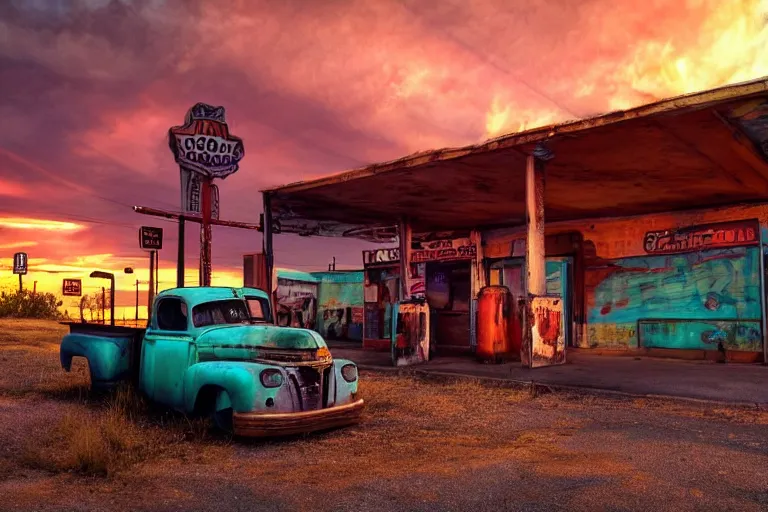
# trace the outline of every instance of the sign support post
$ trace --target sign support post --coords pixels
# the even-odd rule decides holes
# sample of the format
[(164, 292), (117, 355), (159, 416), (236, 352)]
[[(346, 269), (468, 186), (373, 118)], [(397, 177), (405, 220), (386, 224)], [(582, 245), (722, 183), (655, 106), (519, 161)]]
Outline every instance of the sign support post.
[(202, 199), (201, 203), (202, 211), (200, 265), (200, 274), (199, 278), (200, 286), (206, 287), (211, 285), (211, 237), (212, 233), (210, 221), (211, 217), (211, 180), (206, 178), (202, 180)]
[(13, 273), (18, 274), (19, 278), (19, 293), (23, 292), (23, 275), (27, 273), (28, 269), (28, 254), (21, 252), (14, 254), (13, 263)]
[(159, 267), (159, 260), (158, 251), (162, 249), (163, 233), (162, 228), (143, 226), (139, 230), (140, 246), (141, 249), (149, 252), (149, 279), (148, 302), (148, 322), (151, 318), (151, 311), (154, 297), (157, 292), (157, 271)]
[(154, 277), (155, 273), (155, 251), (151, 251), (149, 255), (149, 278), (148, 301), (148, 324), (151, 320), (151, 314), (152, 306), (154, 298), (155, 286), (155, 281)]

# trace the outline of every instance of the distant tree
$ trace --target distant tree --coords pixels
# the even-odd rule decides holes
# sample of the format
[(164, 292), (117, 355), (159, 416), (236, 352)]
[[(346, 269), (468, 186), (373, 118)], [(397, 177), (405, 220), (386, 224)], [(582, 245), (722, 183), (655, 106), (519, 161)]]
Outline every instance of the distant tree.
[(106, 312), (110, 310), (111, 299), (110, 290), (105, 290), (104, 294), (98, 292), (94, 294), (95, 304), (95, 308), (101, 316), (101, 323), (107, 323), (105, 318)]
[[(94, 321), (94, 312), (98, 312), (100, 308), (99, 304), (101, 300), (100, 294), (89, 295), (87, 294), (82, 296), (80, 300), (79, 307), (80, 318), (81, 322), (86, 322), (85, 311), (88, 311), (89, 315), (89, 321), (92, 322)], [(98, 313), (97, 318), (98, 320)]]
[(28, 289), (11, 293), (3, 293), (0, 297), (0, 317), (34, 318), (47, 319), (57, 319), (61, 318), (61, 314), (58, 308), (62, 306), (63, 302), (55, 295), (51, 293), (34, 293)]

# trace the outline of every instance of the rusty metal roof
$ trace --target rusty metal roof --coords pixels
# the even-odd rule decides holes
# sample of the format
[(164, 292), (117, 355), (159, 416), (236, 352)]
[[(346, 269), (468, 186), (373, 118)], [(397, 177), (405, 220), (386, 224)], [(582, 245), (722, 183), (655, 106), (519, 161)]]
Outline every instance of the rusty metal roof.
[(477, 145), (428, 151), (318, 179), (268, 189), (274, 216), (282, 231), (307, 235), (344, 236), (381, 240), (392, 239), (397, 218), (407, 216), (417, 232), (449, 231), (525, 223), (524, 192), (525, 156), (538, 144), (544, 143), (555, 155), (547, 164), (545, 219), (553, 221), (610, 216), (622, 216), (752, 202), (768, 201), (768, 77), (757, 80), (681, 96), (627, 110), (502, 136)]

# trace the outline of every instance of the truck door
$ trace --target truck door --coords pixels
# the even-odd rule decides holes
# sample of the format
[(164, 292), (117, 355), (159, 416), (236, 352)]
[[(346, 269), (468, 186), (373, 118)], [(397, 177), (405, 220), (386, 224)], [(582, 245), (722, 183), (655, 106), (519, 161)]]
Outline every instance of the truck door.
[(185, 373), (190, 364), (190, 354), (192, 338), (188, 335), (190, 327), (189, 313), (183, 300), (177, 297), (163, 297), (157, 301), (151, 324), (145, 335), (142, 351), (141, 380), (141, 388), (152, 400), (173, 407), (180, 407), (183, 403), (183, 385)]
[(566, 346), (570, 331), (570, 258), (547, 258), (546, 265), (546, 275), (547, 285), (546, 296), (533, 298), (531, 306), (533, 322), (532, 331), (531, 355), (530, 359), (532, 368), (542, 367), (562, 364), (566, 363)]

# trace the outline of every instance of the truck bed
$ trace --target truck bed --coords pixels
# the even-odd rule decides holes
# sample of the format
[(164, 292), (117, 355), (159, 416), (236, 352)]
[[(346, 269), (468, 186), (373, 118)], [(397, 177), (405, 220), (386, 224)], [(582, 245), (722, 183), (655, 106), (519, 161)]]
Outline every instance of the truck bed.
[[(127, 344), (128, 350), (122, 357), (126, 357), (131, 381), (136, 384), (138, 381), (142, 342), (146, 328), (118, 326), (91, 323), (73, 322), (60, 322), (60, 324), (69, 326), (71, 335), (77, 335), (80, 345), (88, 345), (99, 342), (110, 341), (117, 343)], [(86, 351), (89, 349), (73, 349)], [(78, 352), (73, 355), (83, 355)]]

